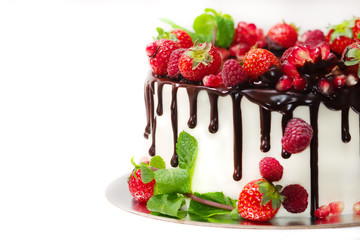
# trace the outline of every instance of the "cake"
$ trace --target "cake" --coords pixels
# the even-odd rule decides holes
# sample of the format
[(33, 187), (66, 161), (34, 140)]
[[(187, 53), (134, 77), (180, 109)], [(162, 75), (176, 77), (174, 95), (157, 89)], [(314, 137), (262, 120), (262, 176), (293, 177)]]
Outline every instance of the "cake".
[[(148, 152), (151, 157), (159, 155), (163, 158), (169, 168), (178, 168), (178, 160), (176, 144), (180, 133), (184, 131), (196, 138), (199, 147), (192, 178), (192, 191), (200, 193), (221, 192), (234, 199), (239, 199), (239, 194), (250, 181), (262, 178), (259, 168), (259, 162), (266, 157), (276, 158), (283, 168), (283, 174), (279, 184), (285, 186), (294, 184), (302, 186), (308, 193), (308, 205), (301, 213), (293, 214), (281, 207), (276, 216), (313, 216), (319, 207), (334, 202), (341, 202), (344, 207), (343, 214), (353, 214), (353, 205), (360, 200), (360, 128), (360, 86), (358, 82), (360, 76), (358, 51), (360, 34), (360, 20), (354, 17), (348, 27), (354, 33), (349, 37), (343, 36), (335, 26), (326, 35), (320, 30), (307, 31), (300, 37), (293, 26), (285, 23), (276, 24), (265, 36), (264, 31), (253, 24), (239, 22), (233, 32), (223, 39), (215, 31), (210, 34), (217, 36), (212, 45), (205, 43), (195, 43), (195, 47), (186, 45), (190, 41), (175, 30), (171, 33), (179, 39), (187, 39), (187, 43), (183, 46), (163, 35), (156, 41), (148, 45), (147, 51), (152, 69), (145, 82), (145, 96), (147, 123), (144, 134), (148, 144)], [(282, 141), (288, 122), (293, 119), (300, 119), (311, 127), (311, 135), (305, 149), (292, 154), (285, 150)], [(181, 65), (194, 55), (187, 53), (189, 46), (208, 53), (213, 51), (215, 44), (217, 53), (212, 56), (209, 62), (200, 61), (193, 69), (204, 64), (204, 69), (199, 77), (187, 73), (188, 69)], [(263, 58), (249, 59), (253, 52), (264, 55), (269, 64), (263, 71)], [(155, 57), (158, 53), (163, 58), (168, 58), (166, 65)], [(223, 67), (206, 65), (216, 62), (219, 57)], [(208, 10), (203, 13), (213, 16), (217, 12)], [(232, 19), (227, 15), (220, 15), (225, 19)], [(280, 39), (277, 35), (288, 34)], [(170, 66), (175, 61), (174, 69)]]

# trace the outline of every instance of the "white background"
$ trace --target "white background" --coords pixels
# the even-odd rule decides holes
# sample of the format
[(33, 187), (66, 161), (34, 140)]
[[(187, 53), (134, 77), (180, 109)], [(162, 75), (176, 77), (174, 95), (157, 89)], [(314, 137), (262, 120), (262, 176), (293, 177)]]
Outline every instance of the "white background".
[(150, 42), (157, 26), (167, 27), (157, 20), (161, 17), (168, 18), (190, 29), (195, 16), (199, 15), (207, 7), (212, 7), (232, 15), (235, 21), (252, 21), (267, 30), (270, 26), (284, 19), (302, 26), (311, 26), (324, 29), (329, 23), (334, 24), (353, 15), (359, 15), (360, 1), (310, 1), (244, 1), (170, 1), (72, 0), (44, 1), (0, 0), (0, 239), (122, 239), (126, 237), (155, 239), (214, 238), (268, 238), (281, 239), (325, 236), (332, 239), (360, 238), (360, 228), (331, 230), (289, 231), (263, 231), (223, 229), (182, 225), (157, 221), (133, 215), (118, 209), (106, 200), (104, 193), (108, 184), (131, 170), (130, 160), (131, 156), (141, 157), (145, 119), (145, 112), (143, 100), (143, 85), (148, 67), (144, 51), (146, 44)]

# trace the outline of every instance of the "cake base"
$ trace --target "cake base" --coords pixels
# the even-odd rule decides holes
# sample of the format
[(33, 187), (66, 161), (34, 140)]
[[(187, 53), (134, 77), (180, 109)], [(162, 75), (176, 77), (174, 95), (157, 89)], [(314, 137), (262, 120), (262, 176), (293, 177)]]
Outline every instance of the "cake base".
[(276, 217), (269, 221), (258, 223), (246, 220), (240, 220), (236, 221), (228, 217), (218, 217), (206, 218), (206, 219), (195, 216), (188, 216), (184, 219), (181, 220), (167, 217), (150, 214), (145, 205), (139, 203), (133, 199), (128, 190), (127, 178), (131, 174), (127, 174), (111, 182), (106, 190), (106, 198), (114, 205), (125, 211), (141, 216), (163, 221), (185, 224), (200, 226), (228, 228), (261, 229), (310, 229), (333, 228), (360, 227), (360, 215), (350, 214), (344, 214), (338, 217), (329, 217), (325, 220), (319, 220), (308, 217)]

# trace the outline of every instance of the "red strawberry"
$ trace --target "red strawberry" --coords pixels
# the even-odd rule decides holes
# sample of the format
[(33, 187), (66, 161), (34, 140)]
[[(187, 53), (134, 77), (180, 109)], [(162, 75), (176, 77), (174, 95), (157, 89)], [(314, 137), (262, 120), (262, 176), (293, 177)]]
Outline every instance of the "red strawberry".
[(280, 23), (270, 28), (270, 29), (267, 35), (267, 38), (279, 45), (285, 48), (288, 48), (294, 46), (297, 40), (298, 36), (296, 28), (294, 26), (284, 23)]
[(306, 190), (301, 185), (297, 184), (294, 184), (286, 186), (281, 193), (285, 198), (284, 203), (283, 201), (283, 206), (288, 212), (295, 213), (300, 213), (305, 211), (308, 205), (308, 194)]
[(271, 219), (275, 216), (279, 209), (284, 198), (278, 191), (279, 187), (276, 187), (264, 179), (259, 179), (247, 183), (240, 194), (238, 204), (238, 209), (239, 213), (243, 218), (254, 221), (267, 221)]
[(186, 31), (179, 29), (175, 29), (170, 32), (167, 32), (165, 31), (161, 28), (157, 28), (158, 35), (156, 39), (168, 39), (172, 40), (177, 43), (178, 47), (181, 48), (189, 48), (193, 46), (193, 42), (190, 36)]
[(353, 206), (353, 210), (355, 214), (360, 215), (360, 202), (356, 202)]
[(282, 146), (287, 152), (292, 153), (298, 153), (306, 149), (310, 144), (313, 134), (313, 130), (311, 126), (303, 120), (299, 118), (292, 118), (287, 124), (285, 130), (284, 135), (282, 138)]
[(223, 82), (226, 87), (232, 87), (242, 83), (246, 81), (248, 77), (246, 72), (242, 66), (237, 61), (233, 59), (229, 59), (224, 63), (222, 71), (222, 76)]
[(283, 168), (279, 161), (274, 158), (270, 157), (265, 157), (260, 161), (259, 166), (261, 176), (267, 180), (267, 181), (272, 182), (276, 181), (280, 181), (283, 175)]
[(178, 48), (177, 44), (173, 41), (168, 39), (161, 39), (149, 44), (146, 48), (146, 52), (149, 57), (149, 59), (150, 65), (154, 74), (162, 76), (167, 75), (167, 69), (170, 56), (172, 52)]
[(339, 24), (332, 27), (326, 37), (327, 42), (330, 44), (330, 47), (332, 51), (339, 55), (341, 55), (346, 47), (352, 43), (355, 39), (359, 39), (360, 27), (360, 18), (354, 18), (352, 19), (343, 21), (343, 22)]
[(320, 219), (325, 218), (328, 216), (329, 216), (330, 212), (330, 207), (326, 205), (324, 205), (320, 206), (317, 210), (316, 208), (314, 215), (315, 214), (316, 217)]
[(353, 43), (346, 47), (342, 55), (341, 61), (342, 60), (343, 61), (345, 66), (345, 70), (347, 73), (351, 73), (357, 75), (359, 78), (360, 76), (360, 51), (360, 40), (357, 40), (357, 41)]
[(137, 201), (142, 202), (146, 202), (153, 196), (155, 181), (156, 180), (152, 180), (152, 181), (148, 183), (144, 183), (141, 179), (141, 171), (142, 170), (138, 169), (133, 173), (132, 173), (128, 182), (129, 186), (129, 190), (131, 194)]
[(179, 48), (189, 48), (193, 46), (193, 42), (191, 37), (190, 36), (186, 31), (180, 29), (176, 29), (171, 31), (171, 34), (174, 34), (177, 40), (174, 41), (177, 43)]
[(222, 63), (220, 55), (216, 48), (209, 43), (204, 43), (200, 44), (196, 43), (195, 45), (183, 53), (179, 60), (179, 68), (182, 76), (189, 80), (194, 81), (201, 81), (204, 76), (212, 74), (216, 75), (219, 71)]
[(269, 51), (265, 49), (257, 48), (253, 48), (246, 54), (243, 65), (244, 68), (250, 77), (254, 80), (256, 80), (258, 76), (265, 73), (267, 71), (273, 66), (279, 67), (280, 63), (279, 61), (274, 54)]
[(167, 69), (168, 75), (170, 78), (178, 78), (180, 75), (180, 71), (178, 65), (179, 65), (178, 63), (181, 56), (187, 49), (185, 48), (180, 48), (173, 51), (170, 56), (168, 65)]
[(329, 204), (330, 209), (330, 213), (334, 216), (338, 216), (339, 215), (343, 212), (344, 208), (344, 203), (341, 201), (336, 201), (338, 202), (333, 202)]

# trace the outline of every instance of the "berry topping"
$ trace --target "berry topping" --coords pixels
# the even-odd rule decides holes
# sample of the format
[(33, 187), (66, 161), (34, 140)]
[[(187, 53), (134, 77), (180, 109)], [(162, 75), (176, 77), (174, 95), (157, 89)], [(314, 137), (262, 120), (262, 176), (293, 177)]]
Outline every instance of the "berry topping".
[(298, 118), (293, 118), (287, 123), (284, 134), (281, 141), (282, 141), (282, 147), (288, 152), (294, 154), (294, 153), (298, 153), (306, 149), (310, 144), (313, 134), (313, 130), (311, 126), (303, 120)]
[(269, 51), (265, 49), (257, 48), (253, 48), (245, 55), (243, 66), (246, 71), (251, 78), (256, 80), (259, 75), (263, 74), (267, 71), (273, 66), (279, 67), (280, 63), (279, 61), (274, 54)]
[(330, 44), (330, 47), (332, 51), (339, 55), (341, 55), (346, 47), (351, 44), (354, 40), (355, 39), (359, 39), (360, 27), (360, 18), (354, 18), (352, 19), (343, 21), (343, 22), (339, 24), (332, 27), (326, 37), (327, 42)]
[(279, 23), (270, 28), (270, 29), (267, 35), (267, 38), (284, 48), (288, 48), (294, 46), (297, 40), (298, 36), (296, 28), (292, 25), (291, 25), (284, 23)]
[(318, 83), (318, 91), (322, 94), (326, 96), (328, 96), (332, 93), (333, 89), (333, 85), (332, 81), (328, 78), (322, 78)]
[(283, 175), (283, 168), (279, 161), (274, 158), (270, 157), (265, 157), (260, 161), (259, 166), (261, 176), (267, 180), (267, 181), (272, 182), (276, 181), (280, 181)]
[(194, 81), (201, 81), (205, 75), (216, 74), (219, 72), (221, 65), (221, 58), (219, 53), (216, 49), (212, 44), (206, 43), (199, 44), (195, 42), (195, 45), (183, 53), (179, 60), (179, 68), (182, 76), (189, 80)]
[(341, 201), (336, 201), (338, 202), (333, 202), (329, 204), (330, 209), (330, 213), (335, 216), (337, 216), (341, 214), (343, 212), (344, 208), (344, 203)]
[(295, 213), (300, 213), (305, 211), (308, 205), (308, 194), (307, 192), (301, 185), (297, 184), (294, 184), (286, 186), (281, 193), (285, 198), (284, 203), (283, 201), (283, 206), (288, 212)]
[(222, 84), (222, 80), (221, 76), (217, 75), (209, 74), (211, 75), (208, 75), (203, 78), (203, 82), (204, 86), (213, 87), (217, 87)]
[(303, 77), (294, 77), (293, 80), (293, 88), (298, 91), (304, 91), (306, 89), (308, 82), (307, 78), (305, 76)]
[(257, 28), (255, 24), (251, 23), (241, 22), (239, 22), (235, 31), (234, 41), (237, 43), (245, 43), (249, 45), (249, 47), (251, 47), (255, 45), (257, 45), (257, 47), (262, 48), (266, 46), (263, 30), (259, 28)]
[(172, 78), (178, 78), (180, 75), (180, 71), (178, 65), (179, 67), (179, 60), (181, 56), (187, 49), (183, 48), (181, 48), (174, 50), (171, 54), (169, 60), (168, 66), (167, 68), (168, 76)]
[(320, 206), (317, 210), (316, 208), (314, 215), (315, 214), (316, 217), (320, 219), (325, 218), (328, 216), (329, 216), (330, 212), (330, 207), (326, 205), (324, 205)]
[(229, 59), (224, 63), (221, 75), (223, 80), (224, 85), (227, 87), (232, 87), (242, 83), (246, 81), (248, 77), (247, 73), (241, 65), (237, 61), (233, 59)]
[[(150, 65), (154, 74), (162, 76), (167, 75), (167, 69), (170, 56), (172, 52), (178, 48), (177, 44), (173, 41), (168, 39), (160, 39), (162, 40), (157, 40), (153, 43), (148, 45), (149, 46), (145, 49), (149, 57), (149, 54), (153, 53), (150, 57), (149, 59)], [(154, 50), (156, 45), (156, 50)]]
[(316, 29), (317, 30), (309, 30), (302, 35), (301, 38), (301, 42), (302, 42), (310, 46), (315, 46), (320, 43), (326, 41), (324, 33), (320, 30)]
[(152, 180), (152, 181), (148, 183), (144, 183), (141, 178), (141, 171), (142, 170), (138, 169), (133, 173), (132, 173), (128, 182), (129, 188), (129, 190), (131, 194), (137, 201), (142, 202), (147, 202), (153, 195), (154, 190), (155, 180)]
[(353, 206), (353, 210), (355, 214), (360, 215), (360, 202), (356, 202)]
[(250, 182), (244, 187), (240, 194), (238, 204), (238, 209), (239, 213), (243, 218), (254, 221), (267, 221), (271, 219), (275, 216), (279, 209), (284, 198), (283, 196), (279, 194), (279, 188), (277, 185), (276, 187), (267, 181), (263, 179), (259, 179)]
[(215, 47), (216, 49), (219, 53), (221, 57), (222, 61), (223, 62), (224, 62), (228, 59), (230, 55), (230, 51), (224, 48), (216, 47)]
[(243, 61), (244, 58), (246, 53), (251, 49), (250, 45), (246, 43), (239, 43), (231, 46), (229, 50), (231, 56), (232, 56), (236, 57), (239, 61)]
[(343, 61), (345, 66), (345, 70), (347, 73), (351, 73), (357, 75), (359, 78), (360, 76), (360, 69), (359, 65), (360, 61), (360, 40), (359, 40), (355, 42), (346, 47), (346, 48), (343, 53), (341, 60)]
[(286, 91), (292, 88), (292, 83), (293, 85), (292, 78), (287, 75), (283, 75), (279, 80), (277, 84), (276, 85), (276, 90), (281, 91)]
[(189, 48), (193, 46), (193, 42), (191, 37), (186, 31), (179, 29), (175, 29), (170, 32), (165, 32), (162, 28), (158, 28), (156, 29), (158, 33), (157, 39), (168, 39), (172, 40), (177, 43), (178, 47), (181, 48)]

